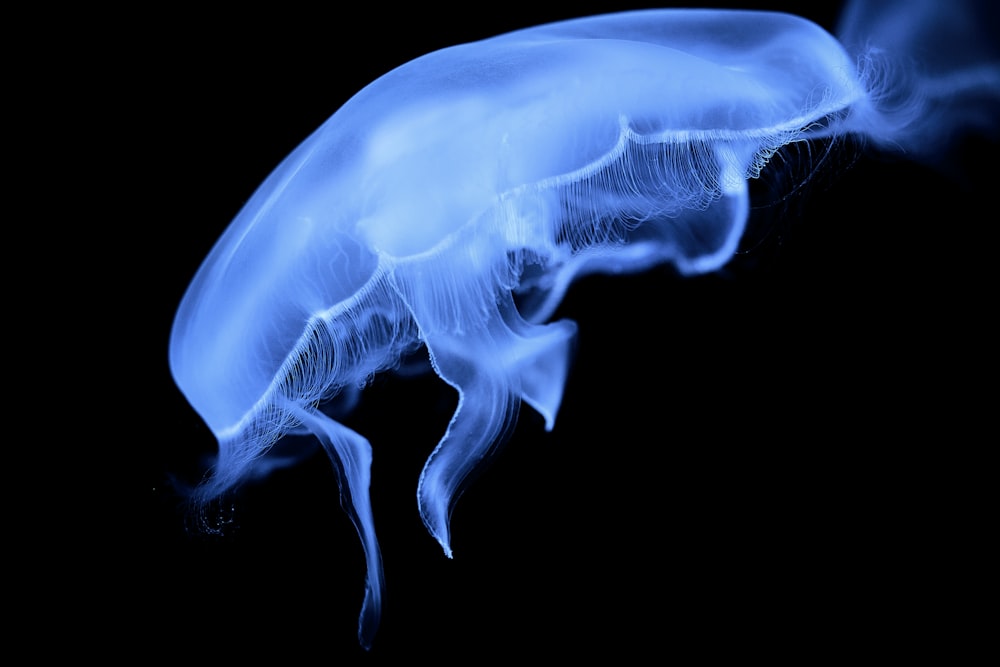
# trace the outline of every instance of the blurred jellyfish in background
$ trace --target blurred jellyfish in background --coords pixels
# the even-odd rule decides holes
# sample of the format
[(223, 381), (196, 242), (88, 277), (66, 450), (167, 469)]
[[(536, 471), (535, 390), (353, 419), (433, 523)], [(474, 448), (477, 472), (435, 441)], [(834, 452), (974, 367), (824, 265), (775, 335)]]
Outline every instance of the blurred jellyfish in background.
[(784, 147), (854, 136), (874, 147), (937, 162), (961, 132), (994, 130), (1000, 89), (995, 20), (982, 18), (987, 4), (927, 2), (852, 3), (845, 11), (839, 40), (809, 21), (788, 14), (721, 10), (655, 10), (595, 16), (548, 24), (430, 53), (393, 70), (360, 91), (278, 166), (240, 212), (197, 272), (178, 310), (170, 341), (170, 367), (180, 390), (218, 438), (218, 459), (191, 497), (200, 514), (248, 479), (266, 476), (276, 444), (288, 436), (310, 436), (321, 444), (335, 467), (344, 507), (360, 534), (369, 569), (358, 637), (369, 648), (379, 624), (384, 576), (368, 491), (373, 447), (336, 417), (349, 413), (372, 378), (421, 356), (458, 395), (457, 409), (417, 481), (418, 510), (428, 531), (451, 557), (449, 517), (469, 478), (509, 437), (523, 402), (540, 414), (548, 430), (556, 424), (576, 333), (575, 322), (551, 319), (572, 281), (586, 274), (636, 272), (667, 264), (684, 276), (716, 271), (734, 256), (751, 207), (749, 181), (772, 167), (771, 158)]

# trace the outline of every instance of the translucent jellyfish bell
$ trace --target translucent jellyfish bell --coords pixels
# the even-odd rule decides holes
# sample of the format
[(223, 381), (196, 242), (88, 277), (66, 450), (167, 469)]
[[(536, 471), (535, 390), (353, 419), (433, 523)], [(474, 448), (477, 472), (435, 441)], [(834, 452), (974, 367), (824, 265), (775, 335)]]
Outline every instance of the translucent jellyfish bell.
[(668, 263), (684, 275), (713, 271), (731, 259), (748, 219), (748, 183), (784, 145), (857, 131), (876, 139), (893, 133), (854, 62), (835, 39), (813, 23), (787, 14), (704, 10), (661, 10), (600, 16), (545, 25), (431, 53), (399, 67), (360, 91), (290, 155), (266, 180), (224, 233), (194, 278), (175, 318), (169, 360), (178, 386), (219, 439), (218, 459), (194, 499), (206, 504), (250, 477), (270, 448), (287, 434), (313, 434), (328, 452), (340, 478), (343, 503), (361, 535), (369, 571), (358, 636), (369, 647), (379, 622), (382, 568), (368, 493), (372, 449), (367, 439), (330, 417), (329, 403), (348, 408), (375, 374), (397, 368), (404, 357), (425, 348), (435, 372), (458, 392), (458, 408), (418, 479), (418, 508), (427, 528), (450, 557), (449, 515), (469, 473), (508, 437), (522, 401), (540, 413), (551, 430), (561, 403), (576, 327), (571, 321), (549, 321), (573, 277), (590, 272), (628, 272)]

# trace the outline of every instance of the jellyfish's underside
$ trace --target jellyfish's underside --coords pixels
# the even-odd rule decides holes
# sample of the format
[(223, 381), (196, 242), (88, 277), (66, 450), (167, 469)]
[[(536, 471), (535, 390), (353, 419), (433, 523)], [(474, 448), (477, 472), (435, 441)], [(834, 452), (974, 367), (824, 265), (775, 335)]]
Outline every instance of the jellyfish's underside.
[(543, 26), (429, 54), (392, 71), (359, 92), (283, 162), (247, 203), (200, 268), (179, 309), (171, 338), (170, 363), (176, 382), (219, 439), (218, 461), (194, 496), (203, 504), (244, 481), (268, 449), (286, 434), (312, 433), (323, 445), (338, 472), (345, 507), (358, 529), (369, 565), (359, 633), (362, 644), (370, 647), (380, 614), (382, 569), (368, 494), (371, 447), (364, 437), (334, 420), (320, 404), (354, 397), (374, 374), (396, 368), (403, 357), (424, 347), (436, 373), (459, 393), (457, 410), (420, 476), (417, 493), (421, 518), (450, 557), (450, 511), (469, 473), (508, 437), (522, 401), (539, 412), (551, 430), (560, 405), (576, 327), (571, 321), (549, 321), (573, 277), (592, 272), (632, 272), (667, 263), (686, 275), (716, 270), (732, 257), (748, 216), (748, 185), (776, 150), (792, 142), (829, 137), (863, 121), (870, 105), (853, 63), (832, 36), (810, 22), (786, 14), (695, 10), (661, 10), (600, 16)]

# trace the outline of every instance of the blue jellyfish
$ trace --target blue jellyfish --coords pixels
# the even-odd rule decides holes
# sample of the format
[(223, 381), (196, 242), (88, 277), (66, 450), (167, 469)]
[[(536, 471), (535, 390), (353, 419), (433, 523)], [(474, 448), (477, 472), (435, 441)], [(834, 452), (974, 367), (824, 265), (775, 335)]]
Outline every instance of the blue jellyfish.
[(451, 557), (449, 517), (467, 479), (509, 436), (523, 402), (542, 415), (546, 429), (554, 428), (572, 355), (576, 324), (551, 320), (570, 283), (584, 274), (636, 272), (667, 264), (684, 276), (716, 271), (733, 257), (749, 215), (749, 184), (784, 146), (856, 134), (880, 146), (917, 146), (928, 137), (927, 111), (970, 90), (997, 92), (997, 67), (940, 76), (930, 85), (900, 79), (872, 45), (852, 57), (836, 38), (805, 19), (782, 13), (709, 10), (654, 10), (597, 16), (544, 25), (430, 53), (391, 71), (356, 94), (273, 171), (225, 231), (195, 276), (177, 311), (168, 354), (175, 382), (218, 439), (218, 458), (191, 498), (201, 510), (268, 467), (266, 455), (286, 436), (314, 436), (337, 470), (343, 504), (361, 538), (369, 570), (359, 626), (360, 643), (369, 648), (379, 623), (384, 576), (369, 495), (372, 445), (336, 418), (350, 411), (371, 379), (424, 354), (436, 374), (458, 393), (457, 409), (417, 481), (418, 510), (427, 529)]

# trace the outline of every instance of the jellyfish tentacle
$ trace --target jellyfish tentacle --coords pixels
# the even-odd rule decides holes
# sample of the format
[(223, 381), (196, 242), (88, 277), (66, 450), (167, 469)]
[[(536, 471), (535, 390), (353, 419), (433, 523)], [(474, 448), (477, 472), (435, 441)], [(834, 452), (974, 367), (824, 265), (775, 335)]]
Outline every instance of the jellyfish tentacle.
[(453, 557), (450, 542), (450, 517), (452, 509), (470, 474), (479, 468), (510, 437), (522, 399), (544, 416), (547, 430), (552, 428), (561, 401), (570, 359), (570, 350), (576, 334), (576, 324), (567, 320), (545, 325), (533, 325), (523, 320), (517, 312), (512, 295), (500, 296), (487, 321), (459, 335), (437, 334), (426, 341), (436, 372), (459, 393), (458, 406), (445, 434), (428, 459), (421, 474), (417, 491), (419, 511), (427, 529), (440, 544), (448, 558)]
[(358, 639), (366, 650), (370, 648), (380, 621), (384, 578), (380, 551), (375, 530), (369, 492), (372, 449), (367, 439), (316, 410), (289, 404), (289, 411), (319, 440), (331, 461), (336, 472), (341, 494), (341, 505), (355, 526), (360, 536), (367, 564), (366, 591), (359, 618)]
[(442, 547), (446, 556), (453, 557), (450, 542), (450, 516), (455, 501), (461, 495), (467, 477), (499, 446), (509, 438), (521, 403), (512, 388), (509, 379), (495, 368), (481, 368), (475, 359), (458, 353), (450, 344), (429, 343), (439, 375), (459, 393), (458, 406), (445, 433), (425, 464), (418, 483), (417, 494), (419, 511), (426, 528)]
[(554, 428), (556, 416), (562, 401), (577, 331), (577, 324), (570, 320), (562, 320), (544, 325), (532, 324), (525, 320), (518, 311), (510, 293), (500, 295), (498, 304), (503, 318), (514, 338), (513, 344), (507, 345), (508, 353), (507, 365), (519, 378), (521, 398), (544, 417), (546, 430), (550, 432)]

